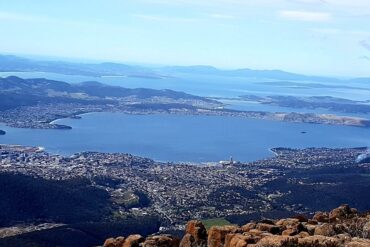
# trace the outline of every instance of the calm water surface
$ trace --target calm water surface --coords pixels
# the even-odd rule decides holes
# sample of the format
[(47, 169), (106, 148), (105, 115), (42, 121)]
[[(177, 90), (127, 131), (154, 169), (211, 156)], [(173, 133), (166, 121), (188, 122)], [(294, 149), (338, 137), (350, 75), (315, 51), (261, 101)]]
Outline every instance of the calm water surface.
[[(311, 147), (349, 147), (370, 146), (370, 130), (367, 128), (279, 122), (229, 117), (207, 116), (157, 115), (127, 115), (119, 113), (91, 113), (83, 115), (82, 119), (67, 119), (57, 120), (58, 123), (72, 126), (73, 130), (37, 130), (10, 128), (0, 124), (0, 128), (7, 131), (6, 136), (0, 136), (0, 143), (13, 144), (19, 144), (45, 147), (49, 152), (67, 155), (83, 151), (120, 152), (130, 153), (163, 161), (178, 161), (201, 162), (225, 160), (232, 156), (237, 160), (250, 161), (268, 157), (272, 155), (268, 148), (277, 147), (294, 147), (298, 148)], [(301, 134), (303, 130), (307, 134)]]
[[(38, 130), (10, 128), (0, 124), (0, 129), (7, 130), (7, 135), (0, 137), (0, 143), (29, 145), (45, 147), (49, 152), (67, 155), (83, 151), (120, 152), (130, 153), (163, 161), (179, 161), (200, 162), (226, 160), (231, 156), (238, 160), (249, 161), (268, 157), (272, 155), (268, 148), (277, 147), (347, 147), (370, 146), (370, 129), (352, 127), (266, 121), (227, 117), (159, 115), (127, 115), (116, 113), (93, 113), (83, 115), (83, 119), (61, 119), (58, 123), (72, 126), (73, 130)], [(142, 87), (158, 89), (167, 88), (203, 96), (234, 97), (245, 94), (318, 96), (325, 95), (361, 100), (369, 100), (369, 90), (363, 90), (332, 88), (312, 88), (298, 89), (267, 85), (249, 78), (245, 78), (198, 75), (180, 75), (176, 77), (160, 80), (140, 78), (114, 77), (95, 78), (93, 77), (36, 72), (1, 72), (0, 76), (16, 75), (25, 78), (32, 78), (41, 77), (73, 83), (94, 80), (109, 84), (132, 88)], [(229, 108), (241, 110), (301, 112), (336, 113), (323, 109), (297, 109), (239, 101), (226, 101)], [(342, 114), (338, 115), (351, 115), (369, 118), (363, 114)], [(369, 84), (353, 85), (370, 88)], [(301, 134), (302, 130), (308, 133)]]

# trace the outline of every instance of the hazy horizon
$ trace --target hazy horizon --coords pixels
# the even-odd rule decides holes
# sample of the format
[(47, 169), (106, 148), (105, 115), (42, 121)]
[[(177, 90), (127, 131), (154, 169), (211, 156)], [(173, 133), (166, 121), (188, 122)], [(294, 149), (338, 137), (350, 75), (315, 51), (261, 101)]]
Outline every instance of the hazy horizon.
[(100, 61), (108, 61), (139, 64), (164, 65), (208, 65), (225, 69), (240, 68), (263, 69), (277, 69), (301, 74), (358, 77), (369, 76), (370, 56), (370, 28), (367, 24), (370, 20), (370, 1), (328, 0), (296, 0), (252, 1), (234, 0), (199, 1), (187, 0), (176, 1), (160, 0), (150, 0), (128, 1), (110, 0), (47, 2), (37, 0), (30, 2), (15, 0), (0, 3), (0, 31), (3, 35), (1, 42), (2, 52), (9, 54), (20, 54)]
[(46, 56), (30, 54), (2, 53), (0, 51), (0, 55), (9, 56), (13, 56), (21, 58), (29, 59), (35, 61), (50, 61), (57, 62), (89, 64), (96, 64), (107, 63), (122, 64), (132, 66), (137, 66), (145, 68), (153, 69), (157, 68), (170, 67), (172, 66), (177, 67), (195, 67), (199, 66), (210, 67), (217, 69), (221, 71), (227, 71), (248, 69), (252, 70), (261, 71), (279, 71), (306, 76), (313, 76), (333, 78), (340, 79), (349, 79), (366, 78), (370, 77), (370, 73), (367, 75), (359, 76), (337, 75), (333, 74), (307, 73), (302, 73), (295, 71), (285, 70), (278, 68), (263, 68), (241, 67), (223, 67), (217, 66), (210, 64), (156, 64), (141, 62), (124, 61), (124, 60), (93, 59), (74, 57)]

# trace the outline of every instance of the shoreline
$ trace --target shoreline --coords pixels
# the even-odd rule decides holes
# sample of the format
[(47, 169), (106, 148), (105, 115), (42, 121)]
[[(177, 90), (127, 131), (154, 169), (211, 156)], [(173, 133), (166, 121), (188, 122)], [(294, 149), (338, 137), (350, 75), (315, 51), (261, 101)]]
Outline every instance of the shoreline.
[[(223, 166), (219, 163), (224, 160), (214, 161), (198, 161), (200, 162), (192, 161), (171, 161), (159, 160), (141, 155), (125, 152), (107, 152), (95, 151), (87, 150), (70, 154), (66, 154), (56, 153), (49, 151), (46, 147), (42, 146), (34, 146), (18, 144), (14, 144), (0, 143), (0, 151), (3, 147), (18, 148), (24, 150), (32, 150), (38, 152), (43, 152), (50, 156), (58, 156), (66, 158), (70, 158), (74, 156), (86, 153), (109, 154), (116, 155), (114, 154), (123, 155), (132, 155), (132, 156), (151, 160), (156, 163), (163, 165), (188, 166), (212, 167)], [(313, 149), (312, 147), (300, 148), (276, 147), (266, 149), (275, 155), (263, 158), (258, 158), (253, 160), (247, 161), (235, 161), (234, 165), (241, 164), (246, 164), (260, 161), (267, 160), (280, 156), (280, 155), (271, 149), (278, 149), (290, 151), (305, 150)], [(342, 147), (338, 149), (365, 149), (368, 147), (361, 147), (359, 146), (355, 147)], [(314, 149), (320, 150), (323, 149), (330, 149), (335, 150), (339, 148), (321, 147), (315, 147)]]
[[(337, 122), (328, 122), (312, 121), (282, 119), (282, 117), (286, 116), (290, 114), (297, 114), (301, 116), (306, 116), (306, 113), (297, 113), (293, 112), (291, 113), (281, 112), (283, 113), (275, 112), (265, 112), (243, 111), (235, 111), (235, 113), (241, 115), (231, 115), (226, 112), (221, 112), (221, 114), (217, 114), (218, 112), (199, 112), (199, 111), (188, 113), (190, 112), (140, 112), (118, 111), (114, 110), (112, 111), (97, 111), (87, 112), (79, 114), (72, 114), (68, 116), (62, 118), (58, 118), (51, 121), (48, 124), (52, 125), (61, 127), (60, 129), (69, 128), (73, 128), (70, 126), (57, 124), (58, 121), (65, 119), (77, 119), (81, 118), (86, 115), (97, 113), (120, 113), (130, 115), (153, 115), (157, 114), (176, 115), (181, 115), (186, 116), (190, 115), (195, 116), (214, 116), (235, 117), (239, 117), (247, 119), (256, 119), (268, 121), (286, 122), (295, 123), (299, 123), (318, 124), (323, 125), (342, 126), (355, 127), (370, 128), (370, 119), (349, 116), (330, 114), (314, 114), (314, 116), (323, 121), (339, 121)], [(242, 114), (261, 114), (264, 116), (247, 116)], [(268, 115), (268, 114), (272, 115), (266, 117), (264, 114)]]
[(208, 116), (231, 117), (249, 119), (254, 119), (279, 122), (302, 123), (328, 125), (345, 126), (370, 128), (370, 119), (368, 118), (351, 116), (331, 114), (288, 112), (278, 112), (264, 111), (238, 110), (227, 107), (223, 104), (224, 108), (212, 107), (205, 107), (189, 104), (171, 105), (158, 103), (153, 105), (149, 103), (139, 103), (129, 104), (125, 103), (121, 105), (95, 105), (81, 106), (70, 104), (65, 105), (59, 104), (49, 106), (45, 105), (37, 106), (38, 110), (34, 115), (26, 112), (29, 111), (35, 111), (35, 109), (26, 107), (21, 109), (24, 113), (18, 113), (19, 109), (14, 112), (6, 113), (9, 115), (0, 119), (8, 127), (36, 129), (71, 129), (71, 126), (64, 125), (58, 123), (64, 119), (78, 119), (83, 117), (84, 115), (102, 112), (111, 113), (121, 113), (131, 115), (153, 115), (158, 114), (191, 116)]
[[(171, 160), (173, 161), (167, 160), (162, 160), (149, 157), (143, 155), (125, 152), (123, 151), (119, 152), (115, 152), (87, 150), (82, 151), (73, 153), (65, 154), (62, 152), (54, 152), (43, 146), (34, 146), (30, 145), (16, 144), (0, 143), (0, 149), (1, 151), (1, 146), (8, 147), (18, 148), (28, 150), (36, 150), (39, 152), (44, 152), (51, 156), (58, 156), (66, 158), (70, 158), (77, 155), (84, 153), (112, 154), (128, 154), (137, 157), (145, 158), (164, 165), (185, 165), (205, 167), (209, 167), (222, 166), (221, 162), (225, 160), (201, 161), (189, 161)], [(251, 160), (243, 161), (236, 160), (234, 164), (239, 164), (255, 162), (259, 161), (273, 158), (279, 156), (276, 152), (274, 156), (266, 155), (267, 156)], [(273, 153), (272, 148), (268, 148), (267, 150)], [(291, 149), (289, 148), (282, 148), (284, 149)], [(276, 148), (280, 148), (282, 147), (274, 147)], [(347, 146), (343, 148), (348, 148)]]
[(274, 155), (273, 157), (276, 157), (280, 155), (276, 152), (272, 150), (276, 148), (277, 147), (274, 148), (268, 148), (268, 151)]
[[(61, 120), (68, 119), (81, 119), (83, 116), (92, 114), (96, 113), (100, 113), (98, 112), (96, 112), (92, 111), (94, 112), (89, 112), (73, 115), (65, 117), (55, 119), (48, 123), (49, 124), (54, 125), (58, 125), (58, 123), (57, 122)], [(63, 125), (66, 126), (68, 125)]]

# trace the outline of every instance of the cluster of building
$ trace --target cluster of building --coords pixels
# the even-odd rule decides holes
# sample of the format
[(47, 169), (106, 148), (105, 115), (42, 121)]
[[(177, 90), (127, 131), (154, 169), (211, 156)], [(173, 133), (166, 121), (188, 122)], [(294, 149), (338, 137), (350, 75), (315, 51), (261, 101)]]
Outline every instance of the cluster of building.
[(50, 104), (48, 105), (42, 104), (31, 106), (27, 106), (19, 107), (12, 109), (1, 111), (0, 118), (0, 122), (4, 123), (11, 127), (21, 128), (44, 129), (54, 129), (67, 128), (67, 126), (64, 126), (53, 123), (53, 121), (62, 118), (73, 117), (77, 117), (78, 114), (89, 112), (98, 112), (102, 111), (107, 110), (107, 107), (103, 105), (96, 105), (68, 103), (61, 103), (59, 104)]
[(58, 125), (52, 121), (63, 118), (78, 118), (79, 114), (94, 112), (120, 112), (130, 114), (147, 114), (164, 113), (183, 114), (198, 114), (198, 109), (209, 109), (206, 111), (211, 111), (220, 107), (221, 103), (203, 98), (195, 99), (175, 99), (164, 97), (150, 97), (146, 99), (141, 99), (132, 96), (128, 97), (108, 99), (109, 104), (105, 101), (92, 99), (71, 103), (53, 102), (49, 104), (42, 103), (35, 105), (18, 107), (1, 111), (0, 118), (0, 122), (12, 127), (21, 128), (46, 129), (61, 129), (68, 128), (68, 126)]
[[(238, 215), (271, 210), (272, 204), (276, 198), (283, 196), (280, 191), (266, 192), (256, 189), (264, 184), (282, 177), (288, 169), (309, 169), (321, 167), (360, 165), (355, 162), (357, 156), (362, 153), (364, 149), (304, 149), (300, 150), (279, 148), (271, 150), (276, 153), (275, 157), (250, 163), (233, 162), (218, 164), (198, 165), (162, 163), (128, 154), (87, 152), (76, 154), (70, 157), (49, 154), (40, 148), (5, 145), (0, 145), (0, 172), (14, 172), (56, 180), (63, 180), (78, 177), (84, 177), (90, 179), (93, 185), (103, 188), (110, 193), (118, 209), (117, 213), (123, 216), (131, 214), (141, 215), (154, 213), (160, 215), (165, 225), (170, 226), (182, 225), (186, 220), (195, 218), (199, 219), (221, 217), (229, 215)], [(122, 204), (122, 200), (129, 200), (126, 195), (130, 194), (135, 198), (135, 191), (140, 191), (148, 196), (151, 202), (148, 207), (126, 209)], [(96, 177), (108, 178), (119, 183), (112, 186), (108, 183), (104, 184), (94, 182)]]

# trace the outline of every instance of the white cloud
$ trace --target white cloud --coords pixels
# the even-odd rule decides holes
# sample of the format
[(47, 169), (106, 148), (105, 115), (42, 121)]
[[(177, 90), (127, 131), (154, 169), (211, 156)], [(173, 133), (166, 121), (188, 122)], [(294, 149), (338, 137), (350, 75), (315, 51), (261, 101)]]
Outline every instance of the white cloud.
[(288, 20), (301, 21), (321, 22), (326, 22), (331, 20), (332, 18), (332, 14), (327, 12), (315, 12), (303, 11), (287, 10), (283, 10), (278, 12), (280, 17)]

